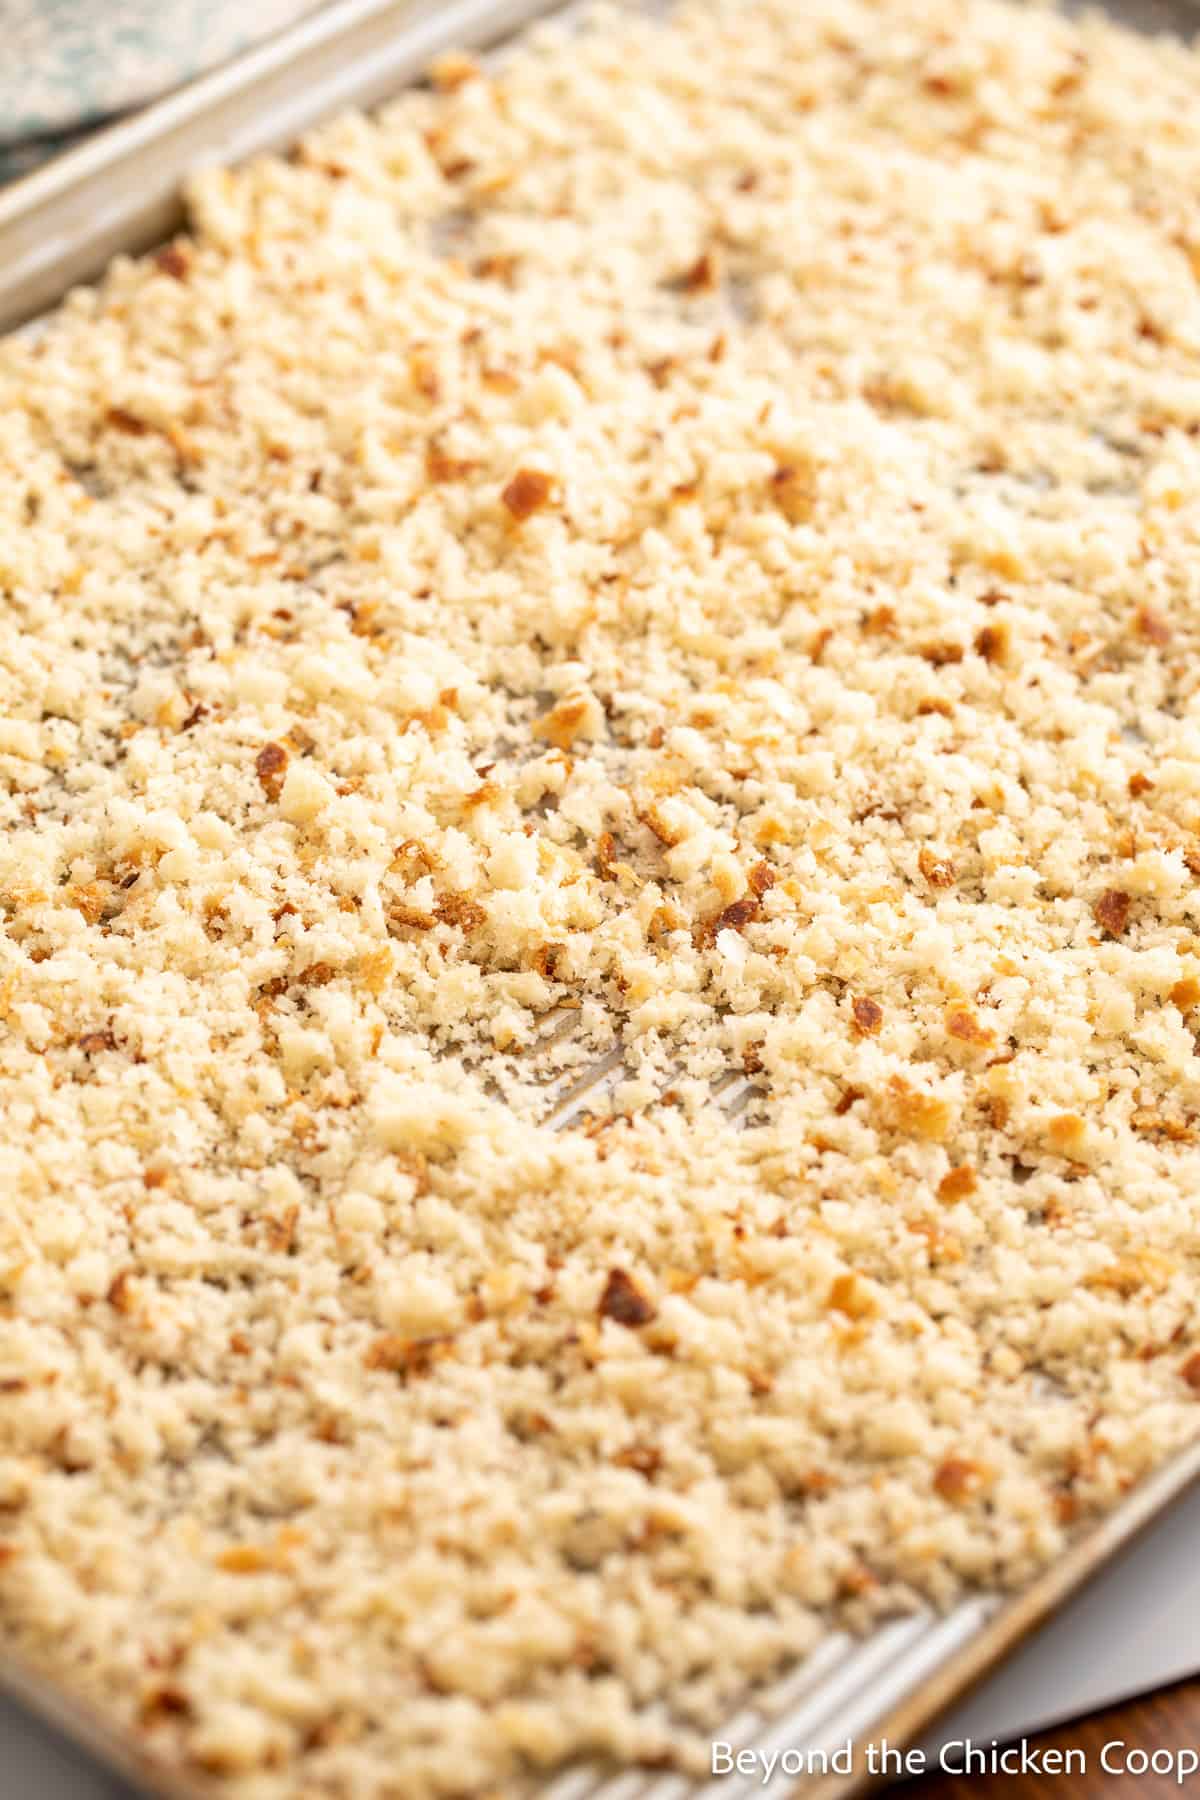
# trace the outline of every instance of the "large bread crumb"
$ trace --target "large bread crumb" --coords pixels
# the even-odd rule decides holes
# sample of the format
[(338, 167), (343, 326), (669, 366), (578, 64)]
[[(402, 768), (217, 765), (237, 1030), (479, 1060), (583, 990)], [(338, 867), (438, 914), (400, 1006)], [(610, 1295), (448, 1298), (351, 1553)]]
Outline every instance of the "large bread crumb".
[[(609, 16), (570, 40), (546, 30), (493, 74), (455, 58), (432, 89), (317, 131), (296, 155), (196, 183), (193, 236), (73, 297), (40, 341), (0, 352), (0, 771), (7, 795), (1, 851), (0, 1636), (143, 1735), (148, 1751), (249, 1800), (508, 1794), (576, 1754), (703, 1763), (703, 1742), (745, 1692), (839, 1620), (1026, 1580), (1197, 1428), (1200, 761), (1194, 660), (1200, 647), (1200, 61), (1180, 48), (985, 0), (689, 0), (667, 25)], [(607, 1098), (571, 1097), (600, 1056)]]

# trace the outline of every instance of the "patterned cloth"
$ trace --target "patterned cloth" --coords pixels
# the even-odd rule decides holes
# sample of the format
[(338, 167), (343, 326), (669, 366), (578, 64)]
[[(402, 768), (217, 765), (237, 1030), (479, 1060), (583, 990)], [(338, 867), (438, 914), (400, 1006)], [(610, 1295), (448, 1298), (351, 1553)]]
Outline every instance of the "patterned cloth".
[(106, 119), (144, 103), (313, 9), (310, 0), (161, 0), (0, 0), (0, 181), (15, 178)]

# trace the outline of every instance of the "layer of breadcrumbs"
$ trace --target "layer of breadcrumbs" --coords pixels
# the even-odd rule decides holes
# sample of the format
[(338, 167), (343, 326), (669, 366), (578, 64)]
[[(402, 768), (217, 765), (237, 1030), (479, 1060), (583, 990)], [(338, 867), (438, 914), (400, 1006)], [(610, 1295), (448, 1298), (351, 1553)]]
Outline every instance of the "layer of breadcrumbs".
[[(741, 1692), (842, 1619), (1025, 1579), (1200, 1425), (1200, 1060), (1200, 730), (1200, 57), (988, 0), (688, 0), (670, 26), (608, 16), (575, 39), (544, 32), (491, 76), (459, 57), (377, 119), (341, 118), (284, 160), (197, 181), (193, 236), (73, 297), (42, 339), (0, 351), (1, 776), (0, 1095), (0, 1639), (100, 1703), (172, 1765), (218, 1775), (241, 1800), (504, 1794), (575, 1753), (694, 1762)], [(610, 1093), (581, 1112), (559, 1103), (585, 1063), (609, 1052)]]

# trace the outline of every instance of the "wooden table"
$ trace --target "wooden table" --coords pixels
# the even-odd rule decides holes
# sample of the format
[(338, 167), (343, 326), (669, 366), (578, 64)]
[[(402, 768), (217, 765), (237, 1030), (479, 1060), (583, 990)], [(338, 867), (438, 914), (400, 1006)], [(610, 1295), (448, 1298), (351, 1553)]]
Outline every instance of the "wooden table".
[(1100, 1767), (1103, 1746), (1123, 1740), (1127, 1750), (1179, 1752), (1190, 1749), (1200, 1754), (1200, 1678), (1091, 1716), (1079, 1722), (1029, 1739), (1030, 1751), (1083, 1749), (1087, 1771), (1055, 1774), (931, 1775), (889, 1789), (889, 1800), (1107, 1800), (1107, 1796), (1119, 1796), (1121, 1800), (1180, 1800), (1180, 1796), (1200, 1798), (1200, 1771), (1180, 1785), (1172, 1773), (1109, 1774)]

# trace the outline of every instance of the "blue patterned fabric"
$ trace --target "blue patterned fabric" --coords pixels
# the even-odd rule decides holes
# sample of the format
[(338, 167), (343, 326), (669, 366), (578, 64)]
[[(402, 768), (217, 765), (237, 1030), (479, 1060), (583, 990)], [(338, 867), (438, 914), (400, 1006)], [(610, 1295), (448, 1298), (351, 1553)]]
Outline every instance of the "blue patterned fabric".
[(315, 0), (165, 0), (0, 0), (0, 180), (12, 179), (102, 121), (144, 103), (311, 10)]

